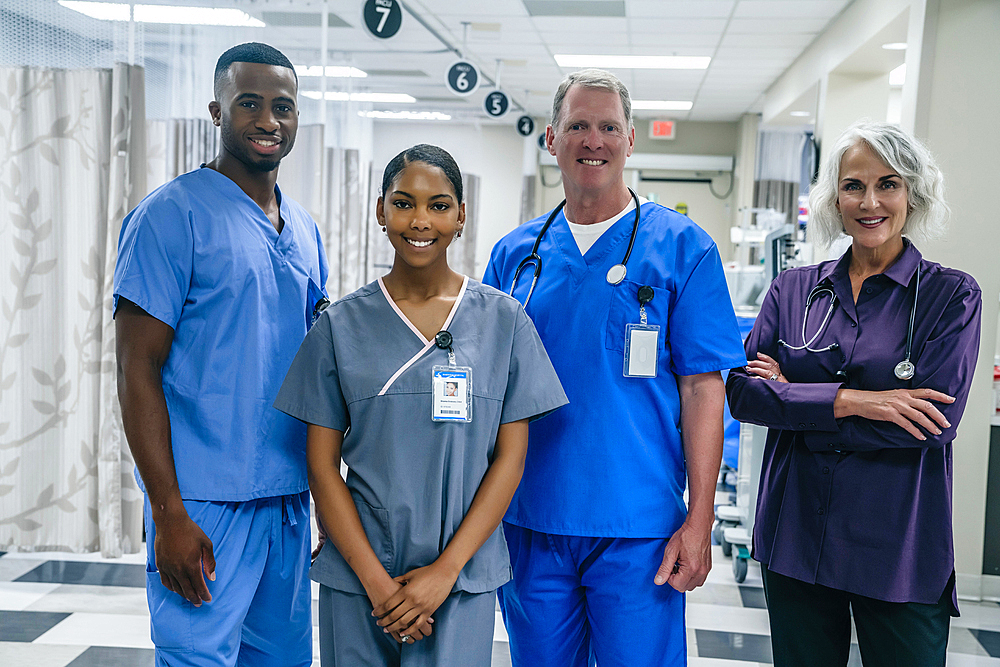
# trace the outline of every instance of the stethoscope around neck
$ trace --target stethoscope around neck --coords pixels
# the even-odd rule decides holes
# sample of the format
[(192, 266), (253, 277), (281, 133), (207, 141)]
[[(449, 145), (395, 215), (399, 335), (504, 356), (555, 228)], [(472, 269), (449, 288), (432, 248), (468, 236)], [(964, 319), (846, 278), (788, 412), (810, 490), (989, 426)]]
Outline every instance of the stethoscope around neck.
[[(813, 288), (807, 297), (803, 315), (801, 333), (803, 345), (794, 347), (783, 340), (778, 340), (778, 344), (792, 350), (819, 353), (839, 349), (839, 344), (835, 342), (823, 348), (815, 349), (811, 347), (819, 338), (825, 329), (835, 308), (837, 297), (832, 288), (827, 284), (821, 284)], [(897, 379), (905, 381), (913, 378), (915, 373), (915, 366), (911, 360), (913, 332), (919, 292), (920, 272), (918, 265), (916, 273), (914, 296), (909, 319), (905, 350), (905, 358), (894, 367), (894, 374)], [(819, 328), (813, 336), (807, 340), (806, 335), (806, 326), (809, 310), (814, 300), (825, 294), (830, 294), (830, 303)]]
[[(521, 274), (529, 265), (533, 265), (533, 274), (531, 283), (523, 306), (526, 308), (540, 276), (542, 264), (542, 259), (538, 252), (542, 239), (553, 222), (566, 203), (565, 198), (549, 215), (536, 238), (530, 254), (520, 262), (514, 274), (509, 293), (512, 297)], [(633, 248), (637, 233), (640, 217), (640, 206), (638, 196), (631, 188), (627, 188), (635, 204), (635, 213), (629, 243), (625, 254), (621, 262), (611, 267), (606, 276), (607, 282), (612, 285), (617, 285), (625, 278), (627, 271), (626, 266)]]

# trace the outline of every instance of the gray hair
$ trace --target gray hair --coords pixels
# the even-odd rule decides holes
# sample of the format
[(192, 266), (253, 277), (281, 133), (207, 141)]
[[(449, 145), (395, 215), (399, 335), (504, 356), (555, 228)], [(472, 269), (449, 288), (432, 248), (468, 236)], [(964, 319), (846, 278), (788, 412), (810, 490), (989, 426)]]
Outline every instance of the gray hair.
[(906, 185), (908, 204), (908, 213), (902, 230), (903, 234), (918, 241), (930, 240), (942, 236), (950, 211), (944, 199), (943, 176), (929, 151), (916, 139), (895, 125), (864, 119), (851, 126), (838, 138), (822, 165), (817, 182), (812, 186), (809, 196), (809, 234), (821, 245), (828, 246), (844, 232), (841, 213), (837, 210), (841, 162), (846, 151), (860, 143), (864, 143), (889, 167), (898, 173)]
[(631, 101), (628, 90), (618, 77), (607, 71), (593, 68), (589, 68), (571, 73), (565, 77), (558, 87), (553, 100), (551, 122), (552, 128), (557, 128), (563, 102), (570, 87), (576, 84), (584, 87), (605, 90), (617, 93), (620, 97), (626, 123), (626, 131), (632, 129), (633, 125)]

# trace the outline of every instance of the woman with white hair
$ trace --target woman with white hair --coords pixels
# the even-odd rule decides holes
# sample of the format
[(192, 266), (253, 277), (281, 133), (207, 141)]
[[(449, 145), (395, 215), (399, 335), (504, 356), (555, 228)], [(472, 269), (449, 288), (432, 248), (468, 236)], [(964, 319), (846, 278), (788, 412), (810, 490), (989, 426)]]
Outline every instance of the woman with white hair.
[(979, 346), (981, 290), (971, 275), (925, 260), (912, 241), (940, 235), (948, 210), (943, 198), (943, 178), (926, 148), (895, 125), (862, 121), (848, 129), (834, 145), (810, 194), (810, 233), (827, 245), (842, 233), (851, 238), (851, 247), (838, 259), (782, 272), (773, 282), (745, 347), (749, 365), (731, 371), (726, 391), (734, 418), (768, 427), (753, 538), (753, 557), (761, 562), (775, 666), (845, 667), (849, 656), (852, 613), (864, 666), (944, 666), (950, 617), (957, 614), (952, 527), (952, 443), (968, 397)]

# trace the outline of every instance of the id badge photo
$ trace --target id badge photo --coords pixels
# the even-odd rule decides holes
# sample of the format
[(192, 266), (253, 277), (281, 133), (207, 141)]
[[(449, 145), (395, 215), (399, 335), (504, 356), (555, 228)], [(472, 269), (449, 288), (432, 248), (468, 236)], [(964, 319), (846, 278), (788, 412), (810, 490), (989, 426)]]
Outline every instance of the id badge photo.
[(450, 366), (434, 366), (432, 370), (432, 420), (438, 422), (463, 422), (467, 423), (472, 421), (472, 368)]

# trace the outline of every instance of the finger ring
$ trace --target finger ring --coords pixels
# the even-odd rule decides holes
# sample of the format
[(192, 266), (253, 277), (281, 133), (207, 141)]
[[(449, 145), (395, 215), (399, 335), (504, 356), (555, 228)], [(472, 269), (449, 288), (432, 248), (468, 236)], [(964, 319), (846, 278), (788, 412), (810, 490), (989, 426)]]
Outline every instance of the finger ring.
[(402, 642), (407, 643), (410, 639), (409, 635), (401, 635), (401, 637), (400, 638)]
[(779, 376), (778, 374), (772, 374), (769, 379), (771, 381), (777, 380)]

